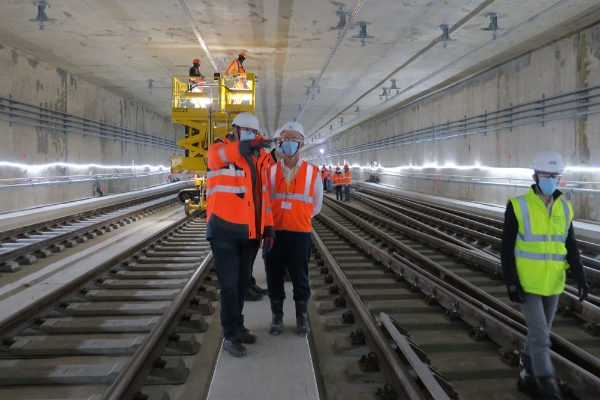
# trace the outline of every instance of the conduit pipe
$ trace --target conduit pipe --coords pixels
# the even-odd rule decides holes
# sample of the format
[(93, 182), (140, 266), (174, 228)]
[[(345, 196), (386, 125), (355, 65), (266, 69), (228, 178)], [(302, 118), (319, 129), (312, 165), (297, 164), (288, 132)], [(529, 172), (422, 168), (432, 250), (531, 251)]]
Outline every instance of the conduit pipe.
[(179, 5), (189, 22), (196, 37), (213, 67), (216, 72), (220, 72), (214, 60), (211, 56), (209, 52), (208, 48), (187, 6), (184, 0), (178, 0)]
[(300, 114), (297, 119), (300, 120), (304, 113), (313, 95), (314, 90), (317, 86), (325, 71), (329, 65), (333, 57), (337, 51), (341, 43), (351, 26), (355, 18), (359, 12), (365, 0), (359, 0), (356, 5), (347, 22), (343, 29), (339, 35), (331, 53), (327, 59), (314, 83), (311, 85), (309, 94)]

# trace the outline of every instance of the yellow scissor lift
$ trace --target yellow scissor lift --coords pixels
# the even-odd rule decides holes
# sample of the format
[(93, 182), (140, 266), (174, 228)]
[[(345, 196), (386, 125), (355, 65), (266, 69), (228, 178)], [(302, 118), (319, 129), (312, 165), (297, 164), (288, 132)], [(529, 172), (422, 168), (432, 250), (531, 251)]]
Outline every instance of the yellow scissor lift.
[(181, 76), (174, 76), (172, 82), (172, 120), (185, 126), (185, 138), (176, 143), (185, 149), (185, 156), (173, 156), (170, 161), (172, 173), (185, 173), (195, 175), (195, 188), (182, 190), (178, 196), (179, 201), (183, 204), (185, 213), (189, 214), (194, 210), (202, 210), (206, 209), (205, 195), (208, 148), (216, 138), (222, 138), (231, 131), (231, 123), (236, 115), (242, 112), (255, 113), (255, 76), (252, 72), (223, 77), (220, 73), (200, 83), (194, 82), (195, 77)]

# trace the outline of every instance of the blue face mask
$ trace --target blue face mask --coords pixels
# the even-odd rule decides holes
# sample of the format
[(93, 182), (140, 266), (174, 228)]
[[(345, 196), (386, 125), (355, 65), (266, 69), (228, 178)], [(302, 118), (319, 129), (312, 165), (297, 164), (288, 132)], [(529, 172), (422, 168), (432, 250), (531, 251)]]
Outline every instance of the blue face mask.
[(540, 189), (544, 195), (552, 195), (557, 188), (558, 186), (558, 179), (546, 178), (539, 178), (538, 185)]
[(285, 153), (284, 152), (282, 146), (281, 148), (281, 144), (278, 144), (276, 148), (276, 151), (280, 153), (281, 154)]
[(242, 130), (240, 132), (240, 141), (247, 141), (255, 139), (256, 135), (254, 132)]
[(284, 154), (290, 157), (294, 156), (297, 152), (298, 152), (300, 143), (292, 141), (283, 141), (281, 145), (282, 151)]

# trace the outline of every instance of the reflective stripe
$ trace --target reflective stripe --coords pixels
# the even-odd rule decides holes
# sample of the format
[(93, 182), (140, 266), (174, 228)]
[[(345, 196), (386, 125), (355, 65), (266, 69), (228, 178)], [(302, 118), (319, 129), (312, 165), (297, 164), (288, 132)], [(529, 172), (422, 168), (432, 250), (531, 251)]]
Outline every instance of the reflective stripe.
[[(533, 234), (531, 230), (531, 222), (527, 203), (523, 195), (518, 197), (523, 223), (524, 234), (518, 233), (517, 238), (522, 241), (531, 242), (548, 242), (548, 235), (541, 235)], [(554, 242), (565, 243), (568, 235), (569, 226), (570, 212), (567, 202), (561, 198), (560, 200), (562, 204), (566, 222), (565, 231), (564, 235), (550, 235), (550, 241)]]
[(267, 192), (268, 191), (268, 187), (264, 185), (262, 187), (263, 192)]
[(542, 261), (546, 261), (550, 260), (557, 261), (566, 261), (566, 255), (556, 254), (540, 253), (530, 252), (519, 250), (515, 250), (515, 257), (517, 257), (531, 260)]
[(531, 226), (530, 216), (527, 203), (524, 196), (519, 196), (518, 199), (521, 210), (522, 220), (523, 218), (523, 224), (524, 234), (518, 234), (518, 239), (523, 241), (534, 242), (543, 242), (548, 241), (548, 235), (535, 235), (532, 233)]
[[(288, 193), (289, 194), (281, 193), (277, 193), (271, 197), (271, 200), (277, 200), (279, 199), (284, 200), (286, 199), (297, 200), (305, 202), (311, 202), (312, 204), (313, 197), (309, 196), (307, 197), (303, 195), (296, 194), (292, 194)], [(304, 199), (306, 198), (307, 200)]]
[(208, 178), (213, 178), (219, 176), (243, 177), (244, 177), (246, 173), (242, 170), (238, 170), (231, 168), (224, 168), (214, 171), (210, 171), (206, 174)]
[(206, 190), (206, 194), (207, 196), (212, 194), (216, 192), (229, 193), (239, 194), (248, 192), (245, 186), (235, 186), (217, 185), (216, 187), (210, 188)]
[(306, 203), (309, 202), (309, 198), (310, 198), (310, 202), (312, 202), (312, 198), (309, 196), (310, 192), (310, 188), (312, 179), (313, 171), (313, 165), (309, 164), (307, 164), (306, 180), (305, 182), (304, 195), (302, 201)]
[(265, 209), (266, 212), (272, 212), (272, 208), (270, 206), (266, 206)]
[(224, 163), (228, 163), (231, 162), (227, 159), (225, 151), (225, 146), (222, 146), (219, 150), (218, 152), (221, 159)]
[(273, 200), (275, 199), (275, 183), (278, 163), (277, 163), (271, 167), (270, 172), (270, 199)]

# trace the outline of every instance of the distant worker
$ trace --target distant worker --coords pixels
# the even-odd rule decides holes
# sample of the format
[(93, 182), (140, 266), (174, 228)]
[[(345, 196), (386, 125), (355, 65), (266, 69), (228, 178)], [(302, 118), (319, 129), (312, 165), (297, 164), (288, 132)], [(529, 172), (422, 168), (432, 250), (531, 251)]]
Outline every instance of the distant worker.
[(352, 181), (352, 174), (349, 170), (349, 167), (347, 163), (345, 166), (344, 164), (344, 173), (343, 171), (344, 178), (345, 200), (346, 202), (350, 202), (351, 197), (350, 192), (350, 185)]
[(304, 131), (302, 125), (297, 122), (287, 122), (282, 129), (280, 142), (284, 155), (283, 159), (269, 169), (268, 173), (269, 191), (277, 239), (271, 252), (267, 253), (265, 258), (268, 292), (271, 304), (272, 318), (268, 333), (279, 336), (283, 329), (283, 303), (286, 296), (284, 285), (285, 268), (289, 271), (293, 287), (293, 298), (295, 302), (296, 320), (296, 330), (298, 335), (307, 335), (310, 331), (307, 315), (307, 303), (311, 295), (308, 276), (308, 266), (311, 250), (312, 217), (319, 213), (322, 205), (322, 185), (318, 173), (318, 168), (300, 159), (299, 151), (304, 145)]
[(328, 192), (332, 192), (334, 189), (334, 184), (333, 179), (335, 171), (331, 165), (330, 165), (328, 169), (328, 182), (327, 184)]
[(323, 191), (326, 192), (326, 191), (328, 192), (327, 184), (328, 180), (328, 171), (325, 165), (324, 164), (320, 172), (321, 177), (323, 184)]
[[(189, 71), (189, 87), (188, 91), (199, 93), (203, 92), (204, 75), (201, 74), (200, 71), (201, 60), (197, 58), (193, 60), (193, 65)], [(190, 101), (194, 106), (196, 108), (206, 108), (206, 98), (192, 97)]]
[(246, 72), (243, 66), (243, 64), (246, 58), (246, 53), (242, 52), (239, 55), (237, 59), (233, 60), (226, 72), (226, 75), (240, 74)]
[(344, 201), (343, 200), (343, 190), (344, 182), (345, 178), (340, 169), (340, 166), (337, 166), (335, 172), (332, 177), (333, 185), (335, 186), (336, 194), (336, 200)]
[(565, 272), (569, 267), (578, 286), (580, 303), (588, 296), (588, 285), (574, 233), (572, 222), (574, 215), (572, 206), (557, 189), (564, 167), (563, 158), (557, 151), (543, 150), (535, 156), (532, 166), (534, 183), (527, 194), (509, 200), (506, 207), (501, 249), (501, 262), (509, 299), (520, 304), (528, 330), (527, 338), (520, 359), (518, 388), (534, 398), (561, 399), (559, 388), (550, 356), (550, 331), (559, 300), (559, 295), (564, 291), (566, 276)]
[(269, 198), (268, 197), (266, 177), (257, 171), (253, 155), (257, 150), (269, 146), (270, 141), (262, 139), (252, 139), (258, 131), (258, 120), (251, 113), (241, 113), (232, 121), (236, 128), (222, 142), (211, 145), (208, 150), (207, 215), (207, 226), (206, 237), (210, 244), (215, 260), (215, 267), (220, 286), (221, 308), (220, 315), (224, 336), (223, 349), (235, 357), (242, 357), (248, 354), (244, 344), (255, 344), (258, 338), (245, 329), (243, 311), (245, 295), (249, 288), (253, 261), (259, 249), (261, 236), (266, 252), (272, 248), (275, 234)]
[(271, 151), (270, 153), (272, 158), (273, 164), (277, 163), (282, 157), (283, 159), (283, 151), (281, 147), (280, 146), (280, 137), (281, 129), (276, 129), (275, 133), (273, 138), (275, 146)]

